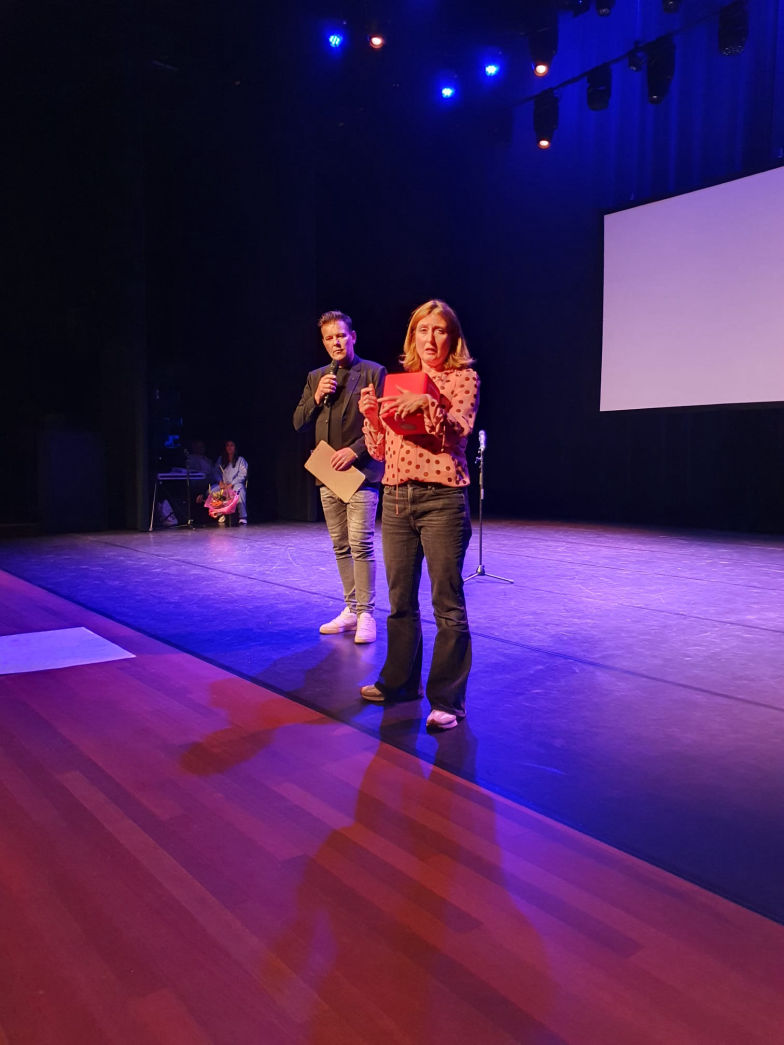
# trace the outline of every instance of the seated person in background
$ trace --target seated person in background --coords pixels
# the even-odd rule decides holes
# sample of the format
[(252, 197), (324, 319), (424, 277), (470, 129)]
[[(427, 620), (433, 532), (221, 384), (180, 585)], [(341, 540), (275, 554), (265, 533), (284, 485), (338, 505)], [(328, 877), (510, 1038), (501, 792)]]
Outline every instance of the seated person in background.
[(206, 456), (206, 447), (204, 441), (200, 439), (194, 439), (191, 443), (190, 448), (186, 452), (186, 459), (185, 466), (189, 472), (203, 472), (209, 483), (213, 478), (214, 467), (212, 461)]
[[(239, 498), (236, 507), (240, 525), (247, 525), (246, 494), (246, 487), (248, 468), (247, 461), (241, 456), (237, 455), (235, 441), (227, 440), (224, 445), (224, 451), (214, 464), (213, 479), (218, 481), (211, 488), (211, 493), (221, 491), (225, 494), (229, 492), (229, 487)], [(219, 523), (225, 523), (225, 515), (221, 513), (218, 517)]]
[(179, 519), (173, 508), (169, 498), (165, 496), (157, 502), (156, 508), (157, 524), (169, 527), (179, 525)]

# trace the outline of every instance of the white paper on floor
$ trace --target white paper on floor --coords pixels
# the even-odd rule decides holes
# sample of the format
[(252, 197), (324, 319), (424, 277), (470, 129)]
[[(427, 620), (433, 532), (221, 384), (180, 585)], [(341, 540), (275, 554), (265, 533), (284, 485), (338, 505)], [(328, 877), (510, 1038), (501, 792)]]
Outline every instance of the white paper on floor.
[(132, 658), (136, 656), (85, 628), (70, 628), (56, 630), (0, 636), (0, 674), (21, 673)]

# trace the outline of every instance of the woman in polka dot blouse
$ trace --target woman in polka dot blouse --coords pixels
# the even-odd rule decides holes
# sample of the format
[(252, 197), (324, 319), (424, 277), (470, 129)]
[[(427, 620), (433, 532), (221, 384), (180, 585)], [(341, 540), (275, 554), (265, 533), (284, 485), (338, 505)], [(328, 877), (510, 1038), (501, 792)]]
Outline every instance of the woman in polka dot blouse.
[[(432, 382), (427, 393), (400, 390), (378, 399), (372, 385), (363, 389), (359, 398), (367, 449), (373, 458), (385, 461), (382, 537), (390, 603), (387, 625), (387, 657), (376, 684), (361, 687), (362, 698), (378, 703), (415, 699), (422, 695), (421, 678), (423, 647), (419, 602), (419, 588), (423, 559), (427, 562), (437, 632), (426, 692), (431, 707), (426, 726), (433, 729), (451, 729), (464, 718), (466, 686), (471, 664), (471, 640), (463, 592), (462, 569), (471, 531), (467, 494), (469, 479), (465, 447), (476, 418), (480, 386), (455, 312), (443, 301), (431, 300), (414, 310), (407, 330), (401, 362), (406, 372), (424, 371)], [(418, 413), (418, 425), (394, 423)], [(418, 428), (416, 433), (400, 434), (399, 428)]]

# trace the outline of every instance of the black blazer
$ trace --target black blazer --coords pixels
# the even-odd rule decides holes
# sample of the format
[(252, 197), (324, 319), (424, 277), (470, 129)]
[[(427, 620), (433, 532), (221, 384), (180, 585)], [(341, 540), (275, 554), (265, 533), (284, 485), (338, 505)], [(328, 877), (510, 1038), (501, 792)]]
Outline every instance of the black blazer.
[(379, 482), (384, 473), (384, 463), (372, 459), (367, 451), (362, 430), (363, 418), (358, 409), (360, 390), (371, 383), (376, 389), (377, 395), (381, 396), (386, 375), (386, 369), (378, 364), (355, 357), (354, 362), (348, 370), (346, 385), (339, 388), (337, 397), (330, 409), (316, 404), (314, 396), (321, 378), (329, 369), (329, 363), (308, 373), (306, 384), (293, 416), (293, 424), (296, 431), (315, 430), (315, 444), (322, 440), (329, 443), (329, 411), (340, 412), (342, 442), (334, 447), (335, 451), (349, 446), (357, 456), (354, 466), (358, 468), (369, 482)]

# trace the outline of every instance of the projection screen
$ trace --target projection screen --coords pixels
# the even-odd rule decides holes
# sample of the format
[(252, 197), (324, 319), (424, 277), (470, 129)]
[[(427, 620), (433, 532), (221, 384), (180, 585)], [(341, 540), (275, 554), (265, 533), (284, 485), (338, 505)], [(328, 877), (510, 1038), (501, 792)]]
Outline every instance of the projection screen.
[(606, 216), (604, 218), (604, 310), (600, 410), (606, 411), (784, 401), (784, 167)]

